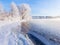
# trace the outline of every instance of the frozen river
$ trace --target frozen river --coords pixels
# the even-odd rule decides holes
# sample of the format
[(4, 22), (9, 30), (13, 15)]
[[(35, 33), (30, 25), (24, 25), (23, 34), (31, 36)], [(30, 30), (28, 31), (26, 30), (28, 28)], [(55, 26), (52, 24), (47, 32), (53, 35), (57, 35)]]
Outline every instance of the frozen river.
[[(35, 34), (36, 37), (38, 38), (41, 38), (40, 40), (47, 44), (46, 45), (59, 45), (60, 44), (60, 19), (34, 19), (31, 21), (31, 34), (34, 35), (34, 31), (36, 33), (39, 34), (37, 35)], [(40, 35), (40, 37), (37, 36)], [(41, 36), (43, 36), (42, 39)], [(45, 40), (44, 42), (43, 40)], [(48, 44), (49, 42), (50, 44)], [(43, 38), (44, 37), (44, 38)]]

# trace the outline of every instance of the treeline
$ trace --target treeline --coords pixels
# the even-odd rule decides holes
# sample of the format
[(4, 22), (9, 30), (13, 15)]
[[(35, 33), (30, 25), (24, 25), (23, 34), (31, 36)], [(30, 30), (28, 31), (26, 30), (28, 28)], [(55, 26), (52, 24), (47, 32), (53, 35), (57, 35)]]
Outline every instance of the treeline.
[(60, 16), (32, 16), (33, 19), (49, 19), (56, 18), (60, 18)]

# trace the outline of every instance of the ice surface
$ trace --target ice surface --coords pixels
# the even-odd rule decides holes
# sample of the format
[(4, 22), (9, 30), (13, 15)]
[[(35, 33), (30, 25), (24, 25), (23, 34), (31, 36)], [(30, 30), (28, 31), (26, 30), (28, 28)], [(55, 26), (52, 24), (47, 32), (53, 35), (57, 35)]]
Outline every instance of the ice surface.
[[(56, 45), (58, 45), (60, 43), (60, 19), (59, 18), (57, 19), (33, 19), (31, 22), (31, 30), (36, 32), (43, 36), (44, 37), (48, 40), (52, 41), (52, 42), (56, 43)], [(32, 29), (32, 27), (33, 27), (33, 28)], [(39, 36), (39, 38), (40, 38), (40, 37)], [(57, 44), (57, 43), (58, 43), (58, 44)]]
[(37, 28), (37, 25), (39, 29), (43, 29), (41, 30), (35, 30), (39, 32), (43, 31), (48, 34), (52, 34), (58, 36), (60, 35), (60, 19), (37, 19), (32, 21), (34, 25), (35, 24)]

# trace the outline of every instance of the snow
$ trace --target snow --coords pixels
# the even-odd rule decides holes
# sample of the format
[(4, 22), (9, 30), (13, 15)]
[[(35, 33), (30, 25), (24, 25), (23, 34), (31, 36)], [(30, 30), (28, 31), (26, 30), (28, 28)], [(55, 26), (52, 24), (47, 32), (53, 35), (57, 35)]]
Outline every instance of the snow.
[[(12, 20), (4, 20), (4, 21), (0, 21), (0, 45), (20, 45), (21, 44), (21, 45), (24, 45), (25, 44), (25, 45), (31, 44), (29, 42), (31, 42), (33, 44), (30, 39), (28, 38), (28, 35), (27, 38), (23, 34), (21, 34), (21, 22), (25, 22), (26, 20), (18, 20), (18, 18), (13, 18)], [(39, 37), (39, 38), (42, 40), (42, 39), (44, 39), (44, 38), (42, 38), (42, 36), (46, 38), (45, 40), (48, 40), (49, 42), (50, 38), (52, 38), (53, 40), (57, 42), (54, 45), (56, 44), (57, 45), (57, 43), (59, 43), (60, 36), (59, 36), (60, 35), (60, 25), (59, 24), (60, 24), (60, 19), (32, 19), (30, 23), (31, 25), (30, 25), (32, 31), (38, 32), (39, 34), (37, 37)], [(38, 34), (35, 34), (35, 36)], [(33, 35), (34, 33), (32, 33)], [(40, 37), (39, 35), (41, 35)], [(45, 41), (48, 44), (47, 42)], [(33, 28), (32, 28), (33, 27)], [(41, 37), (41, 38), (40, 38)], [(48, 40), (49, 39), (49, 40)], [(43, 41), (44, 42), (44, 41)], [(52, 42), (51, 42), (52, 43)], [(59, 44), (58, 45), (59, 45)]]
[(17, 6), (13, 1), (11, 4), (11, 12), (12, 16), (16, 17), (19, 16), (19, 10)]
[[(30, 26), (31, 26), (31, 30), (36, 32), (47, 39), (47, 40), (50, 40), (50, 41), (55, 42), (56, 45), (58, 44), (59, 45), (60, 44), (60, 19), (58, 18), (57, 19), (34, 19), (31, 21), (31, 25)], [(33, 27), (33, 28), (32, 28)], [(33, 34), (33, 33), (32, 33)], [(36, 37), (37, 37), (37, 36)], [(40, 37), (39, 38), (40, 38)], [(50, 39), (51, 39), (51, 40)]]
[(20, 21), (16, 19), (17, 20), (12, 19), (14, 20), (8, 20), (0, 21), (0, 45), (30, 45), (30, 41), (28, 41), (26, 37), (21, 33), (21, 22), (24, 22), (25, 20)]
[[(33, 18), (32, 22), (40, 27), (37, 28), (43, 29), (44, 32), (45, 30), (45, 33), (48, 33), (58, 36), (60, 35), (60, 19), (38, 19), (34, 20)], [(39, 32), (42, 31), (42, 30), (35, 30)]]
[[(8, 12), (4, 11), (7, 13), (5, 17), (5, 13), (4, 12), (2, 17), (2, 13), (0, 17), (1, 17), (0, 22), (0, 45), (31, 45), (29, 44), (33, 45), (30, 43), (31, 41), (27, 39), (29, 38), (27, 38), (22, 34), (21, 29), (21, 24), (22, 22), (26, 22), (28, 19), (28, 22), (31, 18), (31, 16), (29, 16), (29, 14), (31, 10), (29, 5), (27, 4), (23, 4), (20, 6), (24, 8), (21, 8), (22, 10), (17, 9), (19, 8), (13, 1), (11, 4), (11, 11)], [(1, 13), (3, 11), (3, 7), (1, 10)], [(20, 13), (22, 13), (23, 12), (22, 16)], [(1, 9), (1, 5), (0, 7)], [(24, 16), (24, 20), (23, 18)], [(19, 12), (20, 11), (22, 12)], [(24, 15), (23, 16), (23, 14), (24, 14)], [(7, 17), (7, 15), (8, 15), (8, 16)], [(20, 17), (20, 15), (21, 15), (21, 16)], [(23, 19), (23, 20), (22, 21), (22, 19)]]

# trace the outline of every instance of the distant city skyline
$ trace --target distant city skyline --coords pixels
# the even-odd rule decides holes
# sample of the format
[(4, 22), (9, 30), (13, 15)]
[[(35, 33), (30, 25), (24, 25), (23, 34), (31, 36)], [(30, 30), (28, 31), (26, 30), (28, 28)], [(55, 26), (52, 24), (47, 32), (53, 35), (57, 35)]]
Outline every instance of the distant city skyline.
[(0, 0), (0, 2), (3, 6), (5, 10), (9, 11), (10, 10), (10, 6), (11, 2), (15, 2), (18, 6), (19, 5), (23, 3), (26, 3), (30, 5), (32, 10), (31, 11), (31, 15), (34, 16), (60, 16), (60, 0)]

